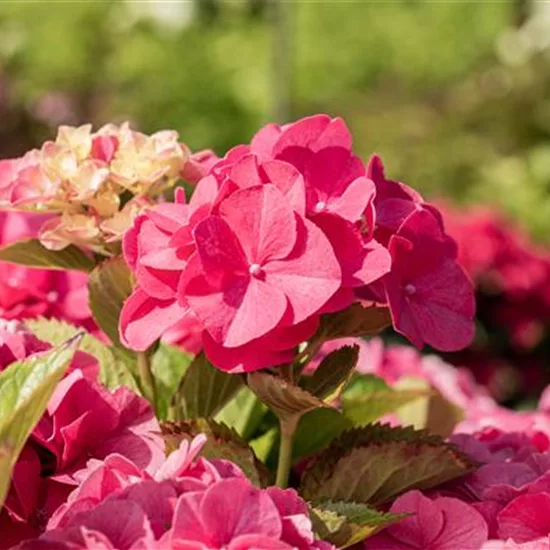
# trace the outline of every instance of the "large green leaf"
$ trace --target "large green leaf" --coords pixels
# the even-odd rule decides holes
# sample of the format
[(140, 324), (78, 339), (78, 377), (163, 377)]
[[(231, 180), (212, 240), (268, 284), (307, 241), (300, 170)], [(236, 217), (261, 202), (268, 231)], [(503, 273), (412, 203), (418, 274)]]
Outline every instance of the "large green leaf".
[[(115, 389), (123, 384), (137, 391), (137, 385), (135, 379), (136, 365), (135, 358), (127, 353), (119, 353), (119, 348), (108, 346), (94, 336), (86, 333), (83, 337), (79, 349), (93, 356), (98, 360), (100, 367), (100, 379), (103, 384), (110, 389)], [(38, 338), (55, 346), (59, 345), (77, 334), (82, 330), (66, 322), (55, 319), (48, 319), (40, 318), (24, 322)]]
[(81, 340), (82, 336), (78, 335), (61, 346), (44, 353), (14, 364), (9, 367), (0, 374), (0, 508), (4, 500), (9, 487), (12, 470), (26, 440), (46, 408), (49, 400), (57, 384), (63, 376)]
[(122, 347), (120, 340), (118, 326), (120, 314), (123, 304), (132, 291), (132, 278), (131, 273), (122, 256), (117, 257), (106, 260), (99, 265), (90, 273), (88, 283), (90, 308), (96, 321), (100, 327), (115, 345)]
[(231, 399), (244, 384), (243, 378), (239, 375), (226, 373), (214, 367), (202, 352), (193, 361), (187, 370), (173, 399), (176, 419), (180, 420), (194, 418), (212, 418)]
[(391, 325), (391, 317), (388, 308), (378, 307), (363, 307), (360, 303), (356, 303), (348, 308), (337, 313), (323, 315), (321, 321), (321, 326), (318, 333), (323, 334), (325, 340), (354, 336), (356, 337), (367, 336), (371, 336), (380, 332), (387, 327)]
[(245, 440), (250, 440), (260, 425), (265, 415), (267, 408), (247, 386), (243, 386), (239, 391), (219, 412), (214, 419), (218, 422), (222, 423), (232, 428)]
[(207, 442), (200, 455), (207, 458), (216, 458), (229, 460), (238, 465), (250, 480), (259, 487), (267, 485), (269, 474), (268, 470), (257, 459), (251, 447), (233, 430), (210, 419), (199, 418), (175, 423), (162, 423), (163, 436), (166, 442), (168, 453), (177, 449), (183, 439), (191, 439), (201, 433), (207, 435)]
[(311, 506), (311, 518), (315, 532), (321, 539), (331, 543), (337, 547), (343, 549), (358, 543), (373, 535), (382, 529), (402, 519), (405, 516), (380, 512), (360, 503), (329, 500), (317, 503)]
[(382, 379), (373, 375), (361, 375), (357, 374), (341, 396), (343, 414), (356, 425), (366, 425), (389, 413), (395, 412), (405, 405), (422, 398), (428, 398), (433, 392), (427, 387), (396, 390), (387, 385)]
[(344, 433), (327, 448), (319, 454), (306, 470), (302, 478), (301, 489), (304, 496), (310, 500), (325, 498), (336, 500), (352, 501), (377, 505), (388, 501), (403, 492), (414, 488), (424, 490), (435, 486), (470, 472), (476, 466), (467, 456), (441, 438), (412, 428), (393, 427), (386, 425), (374, 424), (366, 427), (353, 429)]
[(193, 359), (193, 356), (175, 347), (164, 344), (161, 344), (152, 357), (152, 371), (156, 381), (157, 397), (157, 415), (164, 420), (174, 420), (172, 412), (170, 410), (172, 400), (179, 386), (184, 375)]
[(322, 399), (328, 399), (336, 397), (341, 389), (349, 379), (354, 370), (357, 363), (359, 351), (359, 346), (354, 345), (352, 346), (345, 346), (333, 351), (326, 356), (315, 371), (312, 376), (304, 376), (301, 381), (301, 386), (310, 393)]
[(77, 270), (87, 272), (93, 271), (95, 264), (92, 258), (87, 255), (81, 250), (72, 244), (62, 250), (56, 251), (50, 250), (46, 248), (40, 243), (38, 239), (19, 240), (18, 241), (0, 248), (0, 261), (4, 261), (31, 267), (61, 270)]

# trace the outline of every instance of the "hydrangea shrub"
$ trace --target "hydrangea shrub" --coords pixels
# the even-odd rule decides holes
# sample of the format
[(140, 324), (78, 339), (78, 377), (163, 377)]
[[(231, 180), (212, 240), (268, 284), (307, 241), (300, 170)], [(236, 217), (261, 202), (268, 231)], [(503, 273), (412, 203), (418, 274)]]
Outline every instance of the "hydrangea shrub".
[(56, 139), (18, 159), (0, 161), (1, 260), (0, 387), (0, 549), (326, 550), (352, 547), (373, 549), (548, 548), (549, 525), (547, 520), (550, 425), (546, 398), (535, 413), (514, 413), (501, 408), (467, 373), (407, 348), (386, 348), (374, 336), (390, 326), (420, 348), (425, 345), (446, 352), (462, 349), (473, 340), (475, 307), (472, 285), (459, 262), (457, 245), (446, 231), (442, 214), (407, 185), (387, 178), (381, 159), (375, 155), (365, 163), (353, 153), (351, 136), (343, 120), (319, 114), (282, 126), (270, 124), (220, 158), (210, 151), (191, 152), (172, 130), (148, 136), (123, 126), (60, 128)]

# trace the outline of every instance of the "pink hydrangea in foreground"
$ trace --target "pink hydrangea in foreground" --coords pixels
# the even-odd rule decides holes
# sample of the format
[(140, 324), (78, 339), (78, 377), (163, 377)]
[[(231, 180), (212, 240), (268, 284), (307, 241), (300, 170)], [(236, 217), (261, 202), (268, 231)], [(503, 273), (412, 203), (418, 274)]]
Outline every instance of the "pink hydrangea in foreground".
[[(68, 373), (55, 390), (47, 409), (26, 444), (13, 472), (12, 484), (0, 516), (1, 539), (0, 548), (7, 548), (25, 538), (39, 535), (51, 515), (79, 482), (78, 473), (92, 457), (100, 459), (114, 452), (133, 461), (145, 470), (155, 471), (164, 458), (164, 448), (159, 426), (148, 403), (127, 388), (121, 387), (112, 394), (96, 381), (98, 370), (97, 362), (87, 354), (78, 351)], [(50, 346), (39, 340), (21, 325), (13, 321), (7, 322), (0, 319), (0, 367), (7, 367), (13, 361), (47, 350)]]
[(81, 484), (70, 496), (67, 503), (60, 508), (49, 523), (47, 532), (39, 539), (22, 543), (16, 547), (20, 550), (56, 549), (61, 550), (88, 549), (137, 550), (169, 548), (175, 550), (207, 549), (212, 550), (334, 550), (331, 545), (315, 540), (308, 514), (307, 506), (294, 491), (275, 488), (259, 489), (253, 486), (236, 466), (225, 460), (208, 460), (197, 457), (206, 438), (198, 435), (191, 443), (186, 441), (160, 465), (152, 475), (121, 455), (111, 454), (103, 461), (92, 461), (84, 474)]
[[(471, 285), (456, 261), (456, 246), (444, 232), (439, 213), (403, 184), (385, 180), (378, 157), (367, 168), (351, 150), (351, 135), (341, 119), (318, 115), (284, 126), (268, 125), (252, 138), (251, 144), (234, 147), (223, 159), (215, 160), (211, 154), (195, 158), (190, 181), (202, 175), (188, 204), (179, 190), (174, 203), (154, 206), (139, 216), (124, 238), (124, 255), (138, 282), (122, 313), (120, 323), (121, 338), (130, 349), (145, 350), (161, 337), (189, 319), (202, 326), (205, 353), (218, 368), (234, 372), (248, 371), (289, 362), (296, 353), (297, 345), (313, 336), (321, 315), (338, 312), (361, 300), (390, 308), (395, 328), (420, 347), (425, 343), (447, 351), (466, 346), (473, 336), (474, 305)], [(398, 205), (400, 214), (390, 221), (388, 211), (392, 203)], [(378, 225), (377, 205), (385, 211)]]

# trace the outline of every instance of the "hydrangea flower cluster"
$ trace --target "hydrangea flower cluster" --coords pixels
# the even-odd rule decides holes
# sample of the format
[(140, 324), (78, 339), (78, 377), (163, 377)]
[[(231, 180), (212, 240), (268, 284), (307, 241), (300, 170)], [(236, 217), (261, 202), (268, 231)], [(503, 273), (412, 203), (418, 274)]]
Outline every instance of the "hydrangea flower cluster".
[[(2, 533), (0, 548), (9, 548), (16, 542), (40, 534), (50, 516), (79, 482), (79, 474), (90, 458), (101, 459), (113, 453), (132, 460), (144, 470), (153, 470), (164, 460), (164, 445), (160, 436), (160, 428), (148, 403), (124, 386), (111, 394), (97, 381), (98, 369), (97, 361), (87, 353), (77, 352), (66, 376), (56, 389), (45, 412), (26, 444), (13, 472), (12, 486), (0, 515), (0, 528)], [(50, 345), (39, 340), (19, 322), (0, 320), (0, 370), (7, 367), (13, 362), (50, 349)]]
[(40, 150), (32, 150), (20, 158), (0, 161), (0, 205), (41, 212), (59, 212), (60, 214), (45, 221), (40, 230), (40, 240), (45, 247), (54, 250), (62, 249), (72, 243), (105, 253), (106, 244), (118, 241), (139, 210), (148, 203), (148, 199), (174, 184), (183, 168), (188, 154), (187, 148), (179, 143), (177, 132), (161, 131), (150, 136), (131, 130), (127, 123), (119, 127), (110, 124), (93, 133), (91, 125), (77, 127), (61, 126), (55, 141), (44, 143)]
[[(0, 205), (29, 211), (0, 213), (0, 245), (0, 258), (9, 262), (0, 269), (0, 409), (0, 550), (331, 550), (363, 547), (369, 550), (550, 549), (550, 386), (535, 410), (518, 412), (503, 408), (468, 371), (404, 346), (386, 347), (381, 339), (360, 340), (391, 325), (415, 345), (450, 352), (468, 345), (474, 336), (474, 289), (459, 261), (465, 255), (446, 231), (440, 211), (403, 183), (388, 179), (378, 155), (365, 164), (353, 153), (350, 133), (341, 119), (318, 114), (283, 126), (271, 124), (221, 158), (209, 150), (191, 154), (172, 131), (145, 136), (124, 126), (61, 128), (56, 140), (18, 159), (0, 161)], [(169, 203), (162, 192), (181, 179), (193, 185), (190, 198), (177, 186)], [(30, 267), (82, 270), (76, 276)], [(83, 326), (103, 333), (85, 334)]]
[(487, 337), (482, 345), (477, 345), (462, 352), (455, 358), (451, 358), (455, 363), (470, 366), (476, 377), (490, 388), (494, 395), (502, 399), (513, 399), (517, 395), (535, 397), (550, 381), (544, 368), (548, 341), (548, 320), (550, 316), (550, 254), (548, 248), (534, 242), (520, 229), (499, 213), (486, 208), (474, 207), (461, 211), (444, 206), (444, 210), (447, 229), (459, 245), (459, 260), (475, 283), (479, 321)]
[(122, 312), (120, 327), (123, 340), (130, 349), (145, 350), (167, 330), (189, 318), (203, 326), (202, 343), (207, 355), (218, 368), (234, 372), (248, 371), (291, 361), (297, 345), (316, 333), (321, 315), (342, 311), (356, 302), (390, 308), (394, 327), (419, 346), (426, 343), (443, 350), (455, 350), (469, 343), (473, 336), (474, 302), (470, 283), (457, 262), (457, 247), (444, 231), (440, 213), (406, 185), (386, 179), (380, 159), (374, 156), (366, 167), (351, 149), (351, 136), (342, 120), (319, 114), (286, 126), (268, 125), (252, 138), (250, 145), (237, 146), (216, 162), (209, 153), (195, 173), (202, 175), (188, 204), (178, 191), (175, 202), (156, 205), (139, 216), (124, 238), (124, 255), (138, 282)]
[(237, 466), (223, 459), (208, 460), (197, 457), (207, 438), (201, 435), (190, 442), (186, 440), (164, 461), (155, 464), (152, 469), (145, 469), (138, 462), (118, 453), (116, 449), (102, 460), (90, 459), (85, 470), (79, 472), (79, 485), (49, 520), (46, 533), (36, 540), (21, 543), (16, 549), (98, 549), (126, 550), (171, 548), (175, 550), (208, 549), (251, 550), (255, 549), (272, 550), (331, 550), (332, 546), (315, 539), (309, 518), (307, 505), (294, 491), (275, 488), (261, 489), (254, 487)]

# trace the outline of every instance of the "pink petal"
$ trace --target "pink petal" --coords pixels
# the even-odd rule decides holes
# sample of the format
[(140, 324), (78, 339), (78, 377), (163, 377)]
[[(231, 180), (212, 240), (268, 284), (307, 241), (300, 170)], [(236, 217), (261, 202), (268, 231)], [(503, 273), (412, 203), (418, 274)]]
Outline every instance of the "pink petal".
[(277, 326), (287, 307), (287, 301), (283, 292), (276, 287), (254, 277), (233, 279), (228, 281), (218, 290), (207, 285), (205, 280), (201, 282), (198, 278), (191, 281), (185, 292), (186, 297), (191, 307), (202, 322), (215, 341), (227, 347), (235, 347), (240, 346), (262, 336)]
[(262, 159), (271, 158), (273, 147), (281, 134), (281, 128), (276, 124), (271, 123), (265, 126), (254, 135), (251, 141), (251, 150)]
[(352, 139), (351, 134), (346, 124), (342, 118), (337, 117), (332, 119), (328, 125), (314, 143), (312, 147), (314, 151), (329, 147), (341, 147), (350, 150), (352, 146)]
[(547, 537), (550, 533), (550, 494), (544, 493), (539, 493), (519, 496), (509, 504), (499, 513), (498, 518), (499, 529), (498, 533), (501, 538), (511, 538), (517, 542), (526, 542), (543, 537)]
[(329, 124), (331, 119), (328, 115), (321, 114), (304, 118), (286, 127), (277, 141), (272, 152), (273, 156), (276, 157), (286, 149), (292, 147), (301, 147), (305, 148), (315, 143)]
[(296, 241), (296, 224), (293, 211), (287, 203), (279, 190), (274, 185), (262, 185), (237, 191), (222, 202), (219, 208), (219, 213), (229, 224), (234, 231), (250, 263), (263, 265), (266, 261), (283, 258), (289, 254)]
[(130, 348), (139, 351), (144, 351), (158, 339), (166, 331), (187, 314), (188, 309), (179, 305), (176, 300), (160, 300), (149, 297), (141, 288), (137, 287), (129, 298), (125, 302), (121, 312), (119, 327), (121, 338), (124, 344)]
[(240, 479), (228, 479), (219, 482), (208, 489), (201, 503), (201, 515), (207, 531), (214, 534), (213, 540), (221, 546), (228, 544), (232, 539), (242, 535), (261, 535), (275, 539), (280, 538), (282, 528), (279, 513), (271, 498), (264, 492), (252, 486), (248, 480)]
[(318, 311), (330, 298), (340, 286), (342, 274), (333, 250), (328, 240), (320, 229), (311, 222), (296, 216), (298, 233), (298, 238), (295, 248), (287, 258), (270, 262), (264, 266), (267, 282), (285, 293), (293, 309), (293, 322), (298, 323)]
[(360, 177), (351, 182), (341, 196), (331, 201), (328, 206), (328, 210), (335, 213), (348, 220), (354, 222), (360, 219), (363, 213), (374, 195), (374, 183), (370, 180), (364, 177)]
[(258, 159), (256, 155), (250, 154), (240, 159), (229, 171), (229, 179), (235, 183), (241, 190), (253, 186), (262, 185), (262, 181), (260, 177)]
[(271, 183), (279, 189), (295, 212), (305, 216), (305, 204), (306, 200), (305, 185), (303, 177), (297, 169), (292, 165), (282, 161), (274, 160), (263, 163), (261, 167), (261, 172), (266, 183)]

